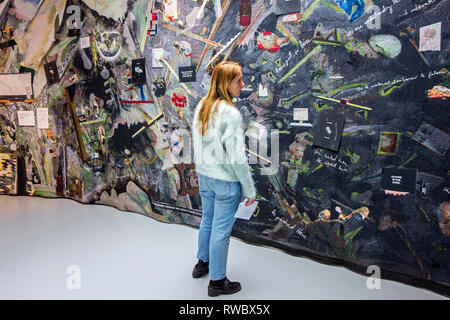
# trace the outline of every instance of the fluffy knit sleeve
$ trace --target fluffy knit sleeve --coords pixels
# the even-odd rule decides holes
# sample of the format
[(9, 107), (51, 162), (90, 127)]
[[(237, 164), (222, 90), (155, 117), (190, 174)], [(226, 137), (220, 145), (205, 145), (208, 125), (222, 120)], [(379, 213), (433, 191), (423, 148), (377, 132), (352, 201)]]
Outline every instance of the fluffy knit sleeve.
[(254, 184), (251, 174), (245, 150), (245, 138), (243, 130), (243, 122), (241, 113), (234, 106), (227, 106), (226, 112), (224, 112), (222, 120), (221, 141), (225, 151), (225, 157), (226, 165), (230, 171), (232, 170), (239, 181), (241, 183), (243, 196), (249, 198), (254, 198), (256, 195)]

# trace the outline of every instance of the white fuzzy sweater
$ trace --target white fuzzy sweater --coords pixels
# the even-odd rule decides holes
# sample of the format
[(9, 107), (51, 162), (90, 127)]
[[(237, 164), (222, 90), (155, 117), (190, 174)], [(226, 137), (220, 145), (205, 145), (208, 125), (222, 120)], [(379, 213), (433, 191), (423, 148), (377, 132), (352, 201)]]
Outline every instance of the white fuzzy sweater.
[[(194, 154), (194, 159), (197, 173), (216, 179), (228, 181), (239, 181), (242, 187), (242, 193), (244, 197), (251, 198), (256, 197), (256, 192), (248, 163), (248, 159), (245, 152), (245, 139), (243, 129), (243, 120), (240, 111), (235, 107), (222, 100), (219, 104), (216, 113), (214, 114), (213, 121), (209, 121), (207, 130), (202, 137), (196, 125), (200, 108), (202, 106), (201, 101), (197, 106), (194, 112), (192, 131)], [(199, 124), (200, 129), (202, 124)]]

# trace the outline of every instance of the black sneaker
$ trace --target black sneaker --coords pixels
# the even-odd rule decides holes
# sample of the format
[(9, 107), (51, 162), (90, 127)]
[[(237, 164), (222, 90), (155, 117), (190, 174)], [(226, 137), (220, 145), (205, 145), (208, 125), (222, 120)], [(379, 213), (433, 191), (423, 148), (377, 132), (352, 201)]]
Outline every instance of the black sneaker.
[(209, 273), (209, 262), (203, 262), (203, 261), (199, 259), (197, 264), (195, 266), (192, 273), (193, 278), (199, 278)]
[(210, 280), (208, 287), (208, 296), (213, 297), (219, 296), (221, 294), (233, 294), (241, 290), (241, 286), (239, 282), (234, 282), (230, 281), (225, 277), (225, 278), (220, 280), (214, 281)]

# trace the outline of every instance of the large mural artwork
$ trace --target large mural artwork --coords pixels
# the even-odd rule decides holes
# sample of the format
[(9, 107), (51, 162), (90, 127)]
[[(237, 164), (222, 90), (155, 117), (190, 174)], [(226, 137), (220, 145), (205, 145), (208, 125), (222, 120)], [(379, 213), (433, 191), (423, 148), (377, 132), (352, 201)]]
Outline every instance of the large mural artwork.
[(191, 142), (192, 118), (195, 107), (208, 90), (212, 71), (218, 62), (226, 60), (238, 61), (243, 67), (245, 87), (235, 103), (243, 115), (249, 163), (257, 190), (258, 205), (250, 220), (237, 219), (232, 234), (247, 242), (279, 248), (293, 255), (306, 256), (320, 262), (343, 266), (366, 276), (370, 266), (379, 266), (382, 277), (450, 295), (450, 178), (449, 153), (450, 143), (448, 101), (450, 97), (448, 0), (113, 0), (3, 0), (0, 6), (0, 194), (69, 198), (88, 204), (102, 204), (142, 214), (162, 222), (182, 224), (198, 228), (201, 218), (201, 204)]

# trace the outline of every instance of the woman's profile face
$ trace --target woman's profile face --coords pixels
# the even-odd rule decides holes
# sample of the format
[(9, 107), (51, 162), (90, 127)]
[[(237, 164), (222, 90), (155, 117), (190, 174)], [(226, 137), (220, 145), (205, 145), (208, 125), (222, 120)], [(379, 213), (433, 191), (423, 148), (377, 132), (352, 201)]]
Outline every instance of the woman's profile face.
[(238, 74), (238, 75), (235, 76), (228, 86), (227, 91), (234, 97), (239, 97), (241, 93), (242, 88), (246, 85), (245, 84), (242, 79), (242, 70), (240, 70)]

